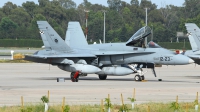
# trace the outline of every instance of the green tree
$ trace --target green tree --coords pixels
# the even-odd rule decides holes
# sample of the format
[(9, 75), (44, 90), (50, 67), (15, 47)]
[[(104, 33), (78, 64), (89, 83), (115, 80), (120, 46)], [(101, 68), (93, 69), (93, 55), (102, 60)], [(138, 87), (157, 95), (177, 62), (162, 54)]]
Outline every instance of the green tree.
[(2, 11), (5, 13), (3, 14), (10, 15), (11, 11), (12, 10), (18, 7), (16, 6), (18, 5), (11, 3), (13, 2), (9, 2), (5, 3), (5, 4), (2, 9)]
[(152, 2), (148, 0), (141, 0), (140, 6), (143, 10), (145, 8), (149, 8), (149, 10), (154, 10), (158, 7), (157, 6), (156, 4), (152, 4)]
[(63, 7), (67, 9), (74, 8), (76, 8), (76, 3), (74, 1), (70, 0), (58, 0), (58, 2), (59, 2), (61, 7)]
[(10, 30), (17, 28), (17, 24), (15, 23), (7, 17), (3, 17), (5, 18), (2, 18), (0, 25), (1, 30), (7, 31)]
[(89, 9), (92, 4), (89, 2), (87, 1), (89, 0), (83, 0), (83, 3), (82, 3), (86, 9)]
[(40, 39), (39, 30), (38, 31), (37, 21), (46, 20), (46, 18), (41, 14), (36, 14), (34, 19), (32, 19), (31, 24), (31, 26), (27, 29), (29, 32), (29, 33), (28, 37), (31, 38), (36, 39)]
[(139, 1), (137, 0), (131, 0), (130, 4), (131, 3), (133, 5), (139, 6)]
[(38, 0), (40, 8), (41, 7), (45, 7), (49, 2), (50, 4), (49, 0)]
[(111, 8), (109, 9), (113, 9), (117, 11), (120, 11), (121, 1), (122, 0), (108, 0), (107, 2), (109, 7)]
[(193, 18), (199, 14), (200, 12), (200, 8), (199, 10), (200, 4), (199, 0), (185, 0), (185, 4), (184, 2), (185, 8), (185, 14), (186, 18)]
[(37, 7), (38, 9), (38, 5), (37, 5), (32, 1), (25, 1), (27, 2), (22, 4), (23, 7), (32, 18), (34, 18), (35, 12), (34, 11)]
[(0, 10), (0, 21), (4, 16), (5, 18), (5, 15), (1, 9)]
[(5, 17), (3, 18), (2, 19), (0, 24), (0, 28), (3, 33), (4, 35), (5, 33), (5, 37), (7, 37), (14, 38), (10, 36), (14, 34), (13, 33), (17, 27), (18, 27), (16, 23), (13, 22), (10, 18), (6, 17)]
[(148, 21), (151, 21), (149, 22), (153, 23), (156, 22), (154, 23), (159, 22), (164, 23), (164, 19), (159, 10), (153, 10), (149, 12), (148, 17)]
[(42, 20), (46, 20), (46, 18), (41, 14), (37, 14), (33, 20), (32, 18), (32, 25), (37, 27), (37, 23), (35, 22)]
[(63, 38), (64, 38), (67, 27), (69, 21), (79, 21), (84, 31), (85, 31), (86, 21), (85, 22), (86, 14), (83, 10), (89, 10), (88, 17), (88, 38), (97, 41), (103, 37), (103, 14), (102, 10), (106, 10), (106, 42), (126, 41), (139, 29), (145, 25), (145, 12), (144, 8), (148, 6), (148, 24), (149, 26), (153, 25), (154, 31), (154, 41), (161, 42), (168, 41), (172, 38), (176, 37), (176, 31), (182, 31), (186, 32), (185, 27), (185, 22), (193, 22), (200, 26), (200, 17), (199, 15), (200, 11), (199, 0), (186, 0), (183, 6), (179, 7), (171, 5), (167, 5), (161, 8), (157, 9), (157, 5), (148, 0), (141, 0), (141, 3), (139, 5), (139, 0), (130, 0), (130, 3), (127, 3), (121, 0), (107, 0), (108, 6), (105, 6), (97, 4), (92, 4), (86, 0), (81, 0), (83, 1), (77, 8), (74, 0), (38, 0), (39, 5), (33, 2), (28, 1), (22, 4), (22, 6), (17, 6), (11, 2), (7, 2), (0, 10), (0, 18), (1, 22), (4, 17), (7, 17), (19, 27), (12, 28), (8, 31), (3, 30), (3, 28), (0, 29), (0, 34), (1, 38), (12, 38), (17, 36), (17, 38), (25, 38), (40, 39), (38, 28), (36, 21), (41, 20), (47, 20), (58, 33)]
[(11, 15), (9, 15), (9, 18), (15, 22), (15, 24), (16, 22), (18, 26), (24, 26), (28, 27), (30, 23), (31, 19), (31, 18), (27, 12), (22, 8), (21, 7), (19, 8), (14, 9), (11, 11)]

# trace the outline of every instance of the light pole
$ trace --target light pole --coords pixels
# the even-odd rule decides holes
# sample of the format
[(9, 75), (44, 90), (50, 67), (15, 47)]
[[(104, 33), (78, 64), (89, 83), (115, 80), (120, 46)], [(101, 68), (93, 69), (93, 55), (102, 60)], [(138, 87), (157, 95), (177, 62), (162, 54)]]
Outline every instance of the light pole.
[(88, 14), (89, 10), (84, 10), (84, 11), (86, 14), (86, 31), (85, 29), (86, 41), (87, 41), (88, 28), (87, 26), (88, 18)]
[(146, 27), (147, 25), (147, 12), (148, 8), (145, 8), (146, 14)]
[(103, 43), (105, 43), (105, 12), (107, 11), (103, 10), (104, 16), (104, 28), (103, 39)]
[(152, 34), (151, 41), (153, 41), (153, 25), (151, 25), (152, 27)]
[[(147, 12), (148, 8), (145, 8), (146, 14), (146, 27), (147, 25)], [(145, 45), (147, 48), (147, 36), (145, 39)]]

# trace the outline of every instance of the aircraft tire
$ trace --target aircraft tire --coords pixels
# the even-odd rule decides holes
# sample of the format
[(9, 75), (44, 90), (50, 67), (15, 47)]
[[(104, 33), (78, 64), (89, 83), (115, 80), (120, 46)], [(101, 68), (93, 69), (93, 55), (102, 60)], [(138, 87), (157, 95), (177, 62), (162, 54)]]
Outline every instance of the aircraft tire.
[(107, 76), (108, 75), (99, 75), (99, 79), (102, 80), (106, 80)]
[(136, 75), (135, 77), (135, 81), (141, 81), (141, 76), (140, 75)]
[(145, 77), (143, 76), (141, 76), (141, 80), (145, 80)]

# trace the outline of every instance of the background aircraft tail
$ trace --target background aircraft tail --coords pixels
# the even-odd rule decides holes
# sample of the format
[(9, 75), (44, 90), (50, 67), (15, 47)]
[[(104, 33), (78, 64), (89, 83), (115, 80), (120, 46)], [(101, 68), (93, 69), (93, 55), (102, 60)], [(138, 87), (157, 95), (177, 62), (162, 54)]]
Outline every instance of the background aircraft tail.
[(199, 50), (197, 43), (195, 41), (194, 36), (190, 35), (188, 36), (189, 40), (192, 50), (192, 51), (196, 51)]
[(85, 37), (79, 22), (70, 22), (68, 23), (68, 27), (67, 29), (65, 41), (70, 47), (77, 48), (82, 48), (88, 46), (88, 44)]
[(188, 36), (191, 46), (192, 50), (195, 51), (200, 50), (200, 30), (198, 26), (194, 23), (187, 23), (185, 24), (188, 34), (190, 35)]
[(57, 33), (50, 25), (47, 21), (37, 21), (38, 27), (40, 31), (41, 37), (43, 41), (45, 48), (45, 49), (49, 50), (62, 51), (71, 51), (71, 49), (64, 41)]

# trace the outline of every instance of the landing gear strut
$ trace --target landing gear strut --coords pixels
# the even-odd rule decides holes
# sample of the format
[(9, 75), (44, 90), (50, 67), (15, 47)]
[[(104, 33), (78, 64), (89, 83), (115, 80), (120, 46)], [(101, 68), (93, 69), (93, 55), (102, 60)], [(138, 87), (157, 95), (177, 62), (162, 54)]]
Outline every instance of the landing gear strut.
[(145, 74), (143, 71), (142, 66), (144, 65), (140, 65), (138, 69), (137, 65), (138, 66), (136, 63), (134, 66), (130, 65), (128, 65), (135, 73), (139, 73), (136, 75), (135, 74), (135, 79), (134, 77), (135, 81), (140, 81), (145, 80), (144, 74)]
[(79, 71), (75, 72), (72, 72), (71, 75), (71, 81), (74, 82), (78, 82), (79, 75)]

